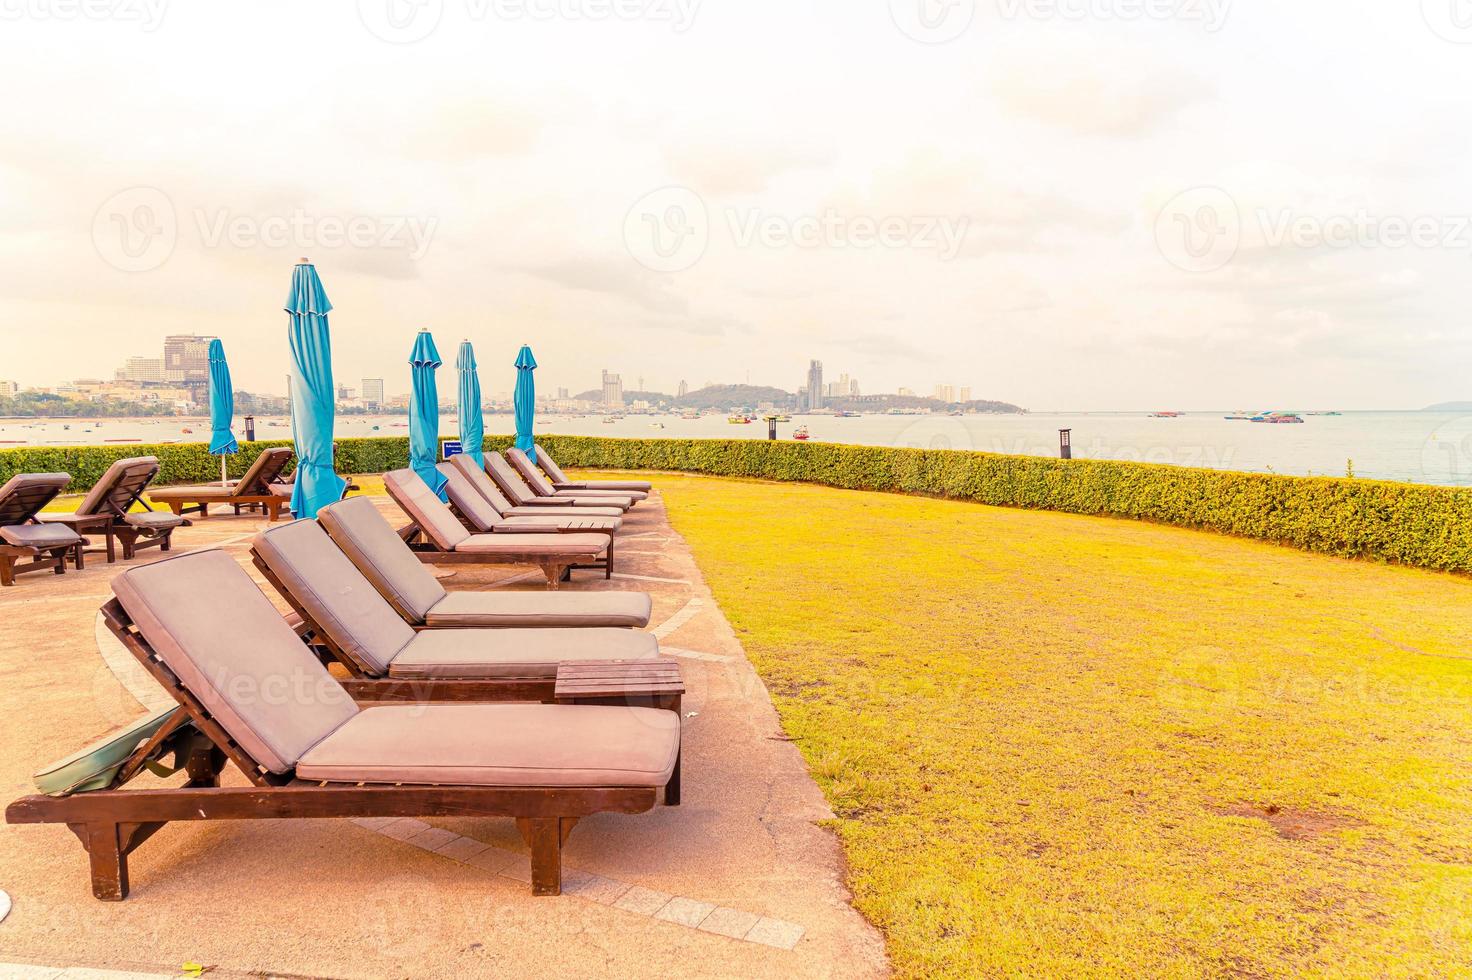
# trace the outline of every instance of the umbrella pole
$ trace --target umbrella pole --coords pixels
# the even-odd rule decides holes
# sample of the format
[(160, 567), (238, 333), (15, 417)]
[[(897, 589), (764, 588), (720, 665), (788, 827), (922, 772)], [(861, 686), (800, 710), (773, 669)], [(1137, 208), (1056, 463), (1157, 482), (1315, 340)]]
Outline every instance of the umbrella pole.
[(222, 453), (220, 457), (221, 463), (221, 484), (222, 488), (227, 487), (226, 458)]

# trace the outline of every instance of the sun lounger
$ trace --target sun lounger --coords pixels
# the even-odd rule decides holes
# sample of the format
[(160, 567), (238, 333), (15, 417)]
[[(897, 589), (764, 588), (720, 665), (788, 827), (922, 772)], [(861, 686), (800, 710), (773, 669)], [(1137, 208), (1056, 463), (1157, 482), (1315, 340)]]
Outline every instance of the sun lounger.
[(469, 455), (459, 454), (451, 458), (450, 462), (503, 519), (514, 517), (620, 517), (624, 512), (623, 508), (606, 506), (575, 506), (571, 503), (560, 503), (553, 501), (541, 501), (538, 505), (524, 506), (514, 506), (490, 478), (485, 468), (480, 466)]
[(413, 629), (315, 521), (299, 521), (261, 532), (253, 541), (252, 560), (328, 651), (354, 676), (344, 686), (358, 700), (436, 700), (440, 701), (551, 700), (559, 662), (589, 660), (628, 661), (653, 659), (659, 655), (658, 641), (651, 633), (619, 628), (455, 628)]
[(401, 537), (422, 561), (430, 563), (513, 564), (534, 564), (542, 569), (551, 588), (555, 589), (575, 568), (601, 569), (611, 575), (612, 536), (600, 533), (558, 533), (472, 534), (412, 469), (387, 472), (384, 476), (385, 490), (412, 522), (399, 531)]
[(513, 447), (504, 452), (505, 458), (531, 489), (540, 497), (603, 498), (628, 498), (632, 505), (647, 498), (648, 491), (640, 489), (557, 489), (521, 449)]
[[(209, 506), (216, 504), (232, 506), (237, 515), (243, 508), (259, 505), (265, 510), (269, 521), (275, 522), (289, 505), (290, 487), (279, 482), (282, 472), (294, 455), (293, 449), (285, 447), (263, 449), (240, 480), (220, 484), (161, 488), (150, 492), (149, 496), (154, 502), (168, 505), (175, 515), (196, 512), (207, 518)], [(274, 489), (278, 484), (285, 492)]]
[(619, 516), (606, 517), (591, 516), (586, 512), (593, 508), (573, 509), (570, 515), (556, 517), (545, 512), (534, 515), (504, 518), (468, 480), (460, 468), (447, 461), (438, 464), (436, 468), (446, 479), (446, 490), (452, 509), (471, 533), (519, 533), (536, 532), (579, 533), (607, 533), (610, 537), (623, 525)]
[(489, 452), (484, 455), (487, 473), (497, 487), (516, 507), (538, 506), (543, 507), (613, 507), (626, 511), (634, 506), (633, 497), (626, 495), (612, 495), (594, 492), (576, 495), (570, 493), (553, 495), (540, 495), (521, 476), (499, 452)]
[[(165, 735), (163, 747), (181, 744), (190, 781), (178, 788), (110, 788), (60, 797), (34, 795), (15, 801), (6, 809), (9, 823), (65, 823), (82, 839), (88, 853), (94, 896), (119, 901), (128, 893), (127, 855), (171, 820), (512, 816), (530, 848), (533, 893), (560, 894), (562, 843), (580, 818), (601, 812), (639, 813), (652, 809), (676, 769), (681, 724), (673, 711), (634, 707), (526, 704), (409, 704), (360, 707), (310, 652), (238, 564), (223, 552), (209, 549), (129, 569), (112, 581), (116, 598), (103, 607), (104, 621), (156, 680), (182, 704), (201, 740), (183, 725)], [(228, 759), (252, 785), (222, 787), (219, 776)], [(157, 734), (138, 750), (158, 752)]]
[(157, 457), (148, 456), (121, 459), (114, 462), (92, 487), (74, 512), (43, 515), (42, 520), (66, 525), (85, 537), (102, 536), (106, 541), (103, 549), (90, 549), (87, 553), (105, 551), (109, 564), (115, 559), (114, 539), (122, 545), (123, 558), (130, 561), (142, 547), (158, 547), (163, 551), (170, 551), (173, 531), (191, 523), (178, 514), (153, 510), (142, 496), (161, 469)]
[(16, 474), (0, 490), (0, 586), (13, 586), (16, 574), (48, 569), (57, 574), (65, 574), (67, 558), (71, 558), (79, 570), (83, 567), (83, 538), (75, 531), (60, 524), (42, 523), (37, 519), (38, 512), (52, 501), (71, 481), (70, 475), (63, 473)]
[(648, 625), (653, 608), (648, 593), (627, 591), (610, 592), (446, 591), (435, 576), (423, 565), (368, 498), (358, 497), (333, 504), (319, 512), (317, 521), (354, 565), (411, 626), (416, 628), (473, 627), (602, 627), (641, 628)]
[(543, 446), (535, 444), (535, 463), (545, 474), (555, 489), (562, 490), (638, 491), (647, 493), (652, 491), (652, 484), (647, 481), (629, 481), (607, 480), (577, 481), (570, 480)]

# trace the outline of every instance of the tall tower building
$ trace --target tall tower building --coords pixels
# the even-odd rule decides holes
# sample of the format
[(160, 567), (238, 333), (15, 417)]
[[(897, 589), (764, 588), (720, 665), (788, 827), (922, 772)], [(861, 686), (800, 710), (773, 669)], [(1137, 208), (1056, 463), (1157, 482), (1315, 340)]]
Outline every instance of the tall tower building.
[(361, 382), (361, 400), (367, 407), (376, 408), (382, 407), (385, 401), (384, 380), (380, 378), (364, 378)]
[(605, 368), (602, 372), (602, 393), (604, 406), (610, 408), (623, 408), (624, 402), (621, 375), (609, 373)]
[(684, 398), (689, 392), (689, 385), (685, 380), (681, 380), (678, 385), (677, 396), (679, 398)]
[(809, 411), (822, 408), (824, 403), (823, 366), (821, 361), (811, 360), (808, 372), (807, 392), (808, 396), (806, 407)]
[(210, 341), (215, 337), (192, 335), (173, 335), (165, 337), (163, 364), (165, 380), (178, 383), (207, 383), (209, 376), (208, 349)]

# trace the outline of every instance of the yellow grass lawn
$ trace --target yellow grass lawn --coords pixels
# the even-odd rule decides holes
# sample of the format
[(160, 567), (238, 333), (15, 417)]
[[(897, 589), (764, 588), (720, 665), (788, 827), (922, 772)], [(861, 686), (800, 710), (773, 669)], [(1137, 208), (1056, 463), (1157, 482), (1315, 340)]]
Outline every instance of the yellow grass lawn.
[(674, 525), (686, 538), (837, 814), (858, 907), (885, 932), (896, 969), (907, 976), (1465, 975), (1472, 967), (1472, 581), (1414, 570), (1343, 561), (1237, 539), (1138, 523), (816, 487), (660, 475)]

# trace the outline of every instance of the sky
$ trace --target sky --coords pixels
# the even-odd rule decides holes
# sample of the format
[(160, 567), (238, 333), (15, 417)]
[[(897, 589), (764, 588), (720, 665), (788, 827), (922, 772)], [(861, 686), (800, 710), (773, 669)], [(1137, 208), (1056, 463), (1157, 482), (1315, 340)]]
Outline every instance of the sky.
[(1462, 0), (376, 0), (179, 3), (166, 0), (0, 0), (0, 80), (9, 94), (0, 135), (0, 378), (38, 386), (111, 375), (128, 355), (156, 356), (168, 332), (221, 336), (239, 389), (282, 393), (288, 360), (283, 302), (298, 257), (314, 261), (330, 297), (338, 382), (384, 376), (390, 393), (406, 391), (414, 333), (429, 327), (450, 364), (461, 338), (474, 342), (487, 393), (509, 392), (518, 345), (533, 344), (541, 390), (596, 388), (603, 367), (654, 390), (746, 381), (797, 390), (813, 357), (874, 393), (949, 384), (1036, 410), (1407, 408), (1472, 396), (1466, 289), (1471, 269), (1472, 22)]

